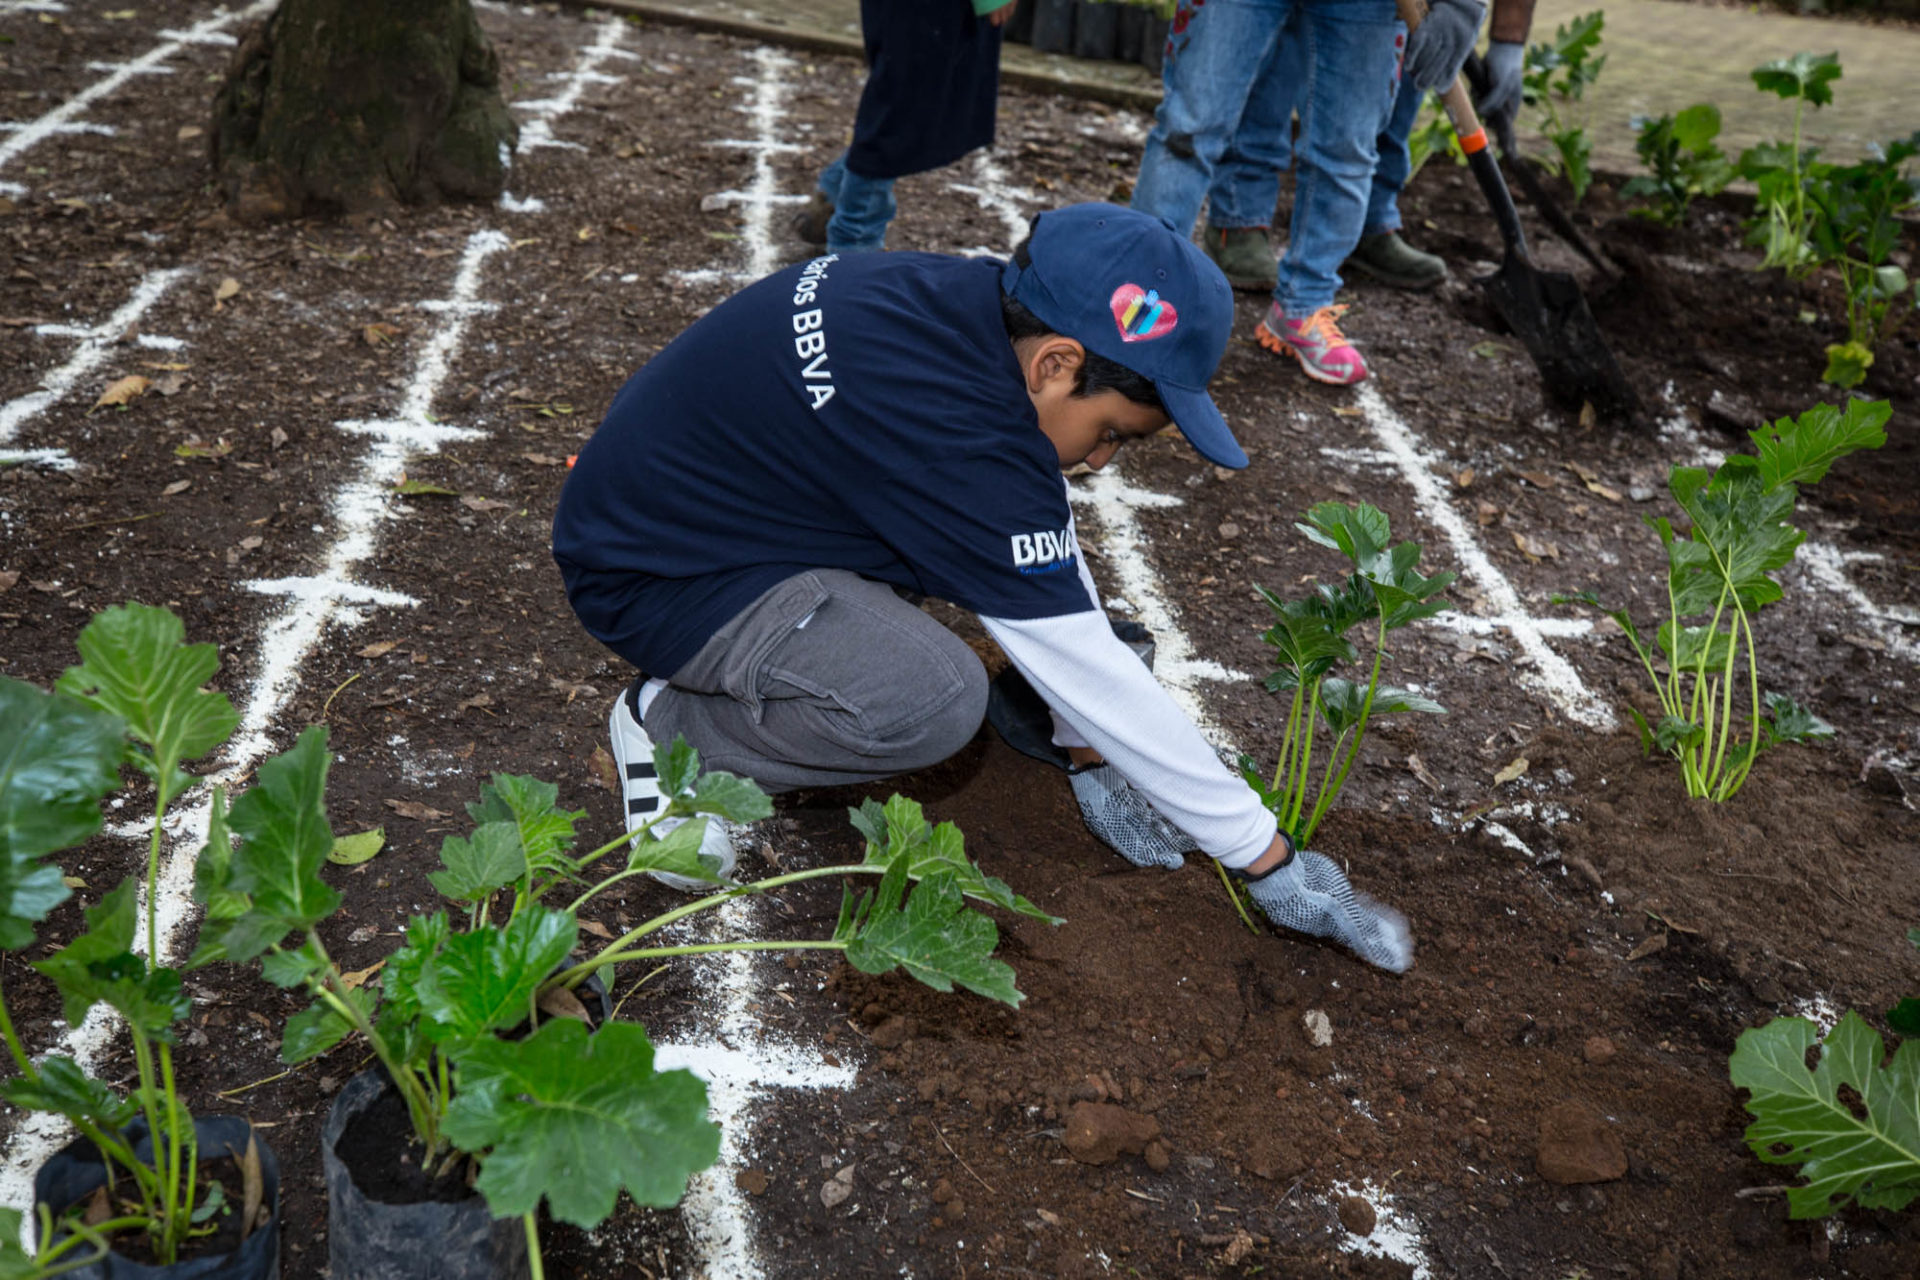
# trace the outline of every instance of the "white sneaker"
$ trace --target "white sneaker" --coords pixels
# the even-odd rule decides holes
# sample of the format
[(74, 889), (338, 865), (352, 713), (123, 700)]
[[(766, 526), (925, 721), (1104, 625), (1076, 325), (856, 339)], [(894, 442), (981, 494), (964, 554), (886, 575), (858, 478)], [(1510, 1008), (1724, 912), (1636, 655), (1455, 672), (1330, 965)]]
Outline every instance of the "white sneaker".
[[(637, 702), (643, 681), (636, 680), (619, 697), (608, 718), (613, 755), (621, 777), (626, 826), (629, 833), (638, 832), (665, 805), (654, 765), (654, 744), (642, 726)], [(699, 853), (721, 880), (730, 880), (736, 863), (736, 854), (727, 824), (717, 817), (708, 814)], [(689, 893), (710, 894), (720, 887), (714, 884), (662, 871), (650, 871), (648, 876), (673, 888)], [(660, 839), (689, 820), (677, 817), (656, 822), (651, 831)]]

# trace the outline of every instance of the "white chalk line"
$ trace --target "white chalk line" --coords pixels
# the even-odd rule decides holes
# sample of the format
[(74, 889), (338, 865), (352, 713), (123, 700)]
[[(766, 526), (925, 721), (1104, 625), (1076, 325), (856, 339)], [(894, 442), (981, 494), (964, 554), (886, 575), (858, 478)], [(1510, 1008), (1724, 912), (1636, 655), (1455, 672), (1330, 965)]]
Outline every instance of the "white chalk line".
[(1085, 477), (1070, 487), (1070, 500), (1093, 511), (1100, 527), (1099, 549), (1139, 621), (1153, 633), (1155, 644), (1154, 675), (1216, 749), (1234, 750), (1205, 706), (1200, 690), (1201, 682), (1250, 681), (1253, 677), (1197, 656), (1146, 554), (1146, 539), (1135, 512), (1143, 508), (1161, 509), (1183, 505), (1182, 499), (1133, 487), (1115, 469), (1107, 468)]
[(997, 250), (983, 248), (964, 250), (964, 256), (999, 256), (1010, 252), (1028, 233), (1030, 222), (1025, 208), (1041, 202), (1040, 197), (1029, 189), (1011, 184), (992, 151), (985, 148), (976, 154), (972, 167), (976, 181), (972, 184), (948, 183), (950, 190), (973, 196), (981, 207), (997, 215), (1001, 220), (1007, 235), (1006, 247)]
[[(353, 606), (411, 603), (410, 597), (354, 584), (353, 573), (375, 551), (377, 526), (390, 515), (390, 490), (410, 457), (435, 451), (450, 430), (427, 421), (428, 408), (447, 375), (450, 356), (463, 338), (474, 309), (455, 305), (421, 353), (402, 410), (384, 425), (353, 478), (334, 498), (336, 536), (322, 573), (306, 578), (242, 584), (249, 590), (289, 596), (288, 608), (262, 626), (259, 663), (236, 732), (223, 755), (221, 767), (195, 790), (193, 802), (179, 804), (164, 823), (166, 849), (154, 905), (157, 922), (157, 963), (166, 964), (176, 955), (176, 937), (192, 912), (191, 892), (194, 863), (207, 834), (210, 787), (240, 782), (273, 747), (268, 731), (298, 688), (300, 665), (318, 645), (329, 622), (351, 625), (363, 620)], [(0, 1174), (0, 1202), (23, 1210), (32, 1206), (32, 1175), (66, 1134), (65, 1122), (20, 1124), (8, 1138)], [(79, 1027), (71, 1029), (49, 1052), (67, 1054), (88, 1070), (97, 1063), (120, 1023), (102, 1004)], [(471, 302), (485, 259), (510, 247), (506, 236), (488, 229), (470, 236), (453, 287), (454, 302)], [(144, 839), (151, 822), (118, 828), (113, 834)], [(484, 433), (463, 431), (458, 438), (471, 439)]]
[(768, 47), (758, 47), (750, 53), (759, 73), (754, 77), (735, 77), (735, 82), (747, 85), (752, 91), (747, 104), (735, 108), (748, 116), (753, 124), (753, 138), (731, 144), (753, 154), (753, 180), (742, 190), (719, 193), (734, 198), (744, 211), (739, 233), (746, 250), (746, 262), (737, 270), (711, 269), (669, 272), (669, 278), (687, 284), (748, 283), (768, 275), (781, 265), (780, 255), (772, 235), (771, 218), (773, 205), (804, 202), (808, 197), (789, 197), (780, 192), (773, 158), (792, 149), (783, 139), (789, 83), (786, 75), (795, 65), (792, 57)]
[(1856, 611), (1872, 635), (1886, 645), (1888, 652), (1910, 663), (1920, 663), (1920, 648), (1907, 638), (1901, 627), (1852, 580), (1847, 569), (1849, 557), (1830, 544), (1809, 539), (1800, 547), (1799, 558), (1810, 578), (1817, 584), (1839, 596)]
[(163, 42), (131, 62), (125, 64), (54, 109), (0, 141), (0, 170), (31, 148), (61, 132), (61, 127), (72, 122), (96, 101), (117, 91), (132, 78), (162, 63), (186, 46), (219, 40), (233, 44), (233, 37), (220, 35), (221, 28), (271, 10), (278, 0), (257, 0), (240, 12), (218, 12), (187, 30), (161, 32)]
[(59, 0), (0, 0), (0, 14), (23, 12), (58, 13), (67, 11), (67, 6)]
[(1414, 494), (1416, 507), (1445, 537), (1463, 572), (1475, 581), (1532, 666), (1518, 673), (1519, 683), (1545, 697), (1576, 722), (1607, 732), (1616, 725), (1612, 710), (1589, 690), (1575, 669), (1548, 644), (1545, 621), (1530, 616), (1512, 583), (1495, 565), (1442, 488), (1435, 471), (1435, 460), (1418, 444), (1412, 431), (1398, 416), (1370, 382), (1357, 387), (1357, 399), (1365, 419)]
[(190, 267), (153, 270), (143, 277), (129, 298), (104, 322), (91, 328), (60, 325), (38, 326), (36, 332), (46, 336), (77, 337), (82, 341), (67, 362), (44, 377), (39, 389), (0, 405), (0, 462), (36, 462), (68, 470), (74, 463), (62, 449), (11, 451), (4, 447), (13, 440), (24, 423), (44, 412), (108, 357), (119, 340), (165, 292), (192, 272)]
[[(762, 961), (754, 953), (719, 953), (701, 963), (701, 977), (718, 996), (708, 1006), (718, 1017), (709, 1043), (670, 1042), (657, 1045), (656, 1066), (689, 1068), (709, 1083), (709, 1115), (720, 1128), (721, 1144), (717, 1162), (691, 1180), (681, 1208), (691, 1240), (704, 1265), (695, 1272), (735, 1280), (765, 1273), (756, 1249), (750, 1209), (735, 1181), (734, 1170), (747, 1168), (755, 1154), (748, 1117), (755, 1098), (769, 1089), (849, 1089), (858, 1077), (853, 1065), (829, 1066), (817, 1051), (766, 1039), (766, 1027), (751, 1010), (765, 999), (759, 972)], [(705, 931), (710, 941), (764, 937), (764, 904), (755, 897), (736, 898), (705, 917)]]
[[(598, 71), (600, 64), (617, 53), (625, 24), (617, 19), (608, 19), (599, 25), (594, 42), (584, 50), (572, 71), (555, 73), (550, 78), (563, 81), (561, 92), (550, 98), (525, 100), (511, 104), (516, 108), (535, 112), (534, 117), (522, 125), (513, 154), (518, 155), (541, 149), (584, 149), (580, 144), (558, 140), (553, 135), (553, 121), (573, 110), (589, 84), (606, 85), (619, 83), (625, 78)], [(546, 204), (535, 197), (517, 198), (503, 191), (499, 205), (507, 212), (544, 212)]]

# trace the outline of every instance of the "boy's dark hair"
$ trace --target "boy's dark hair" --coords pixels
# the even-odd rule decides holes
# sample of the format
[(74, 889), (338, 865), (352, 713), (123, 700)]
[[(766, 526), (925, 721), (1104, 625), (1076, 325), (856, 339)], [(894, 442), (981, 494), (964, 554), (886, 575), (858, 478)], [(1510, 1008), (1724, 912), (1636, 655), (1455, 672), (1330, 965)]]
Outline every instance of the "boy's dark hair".
[[(1109, 390), (1118, 391), (1130, 402), (1165, 413), (1165, 407), (1152, 380), (1090, 350), (1086, 350), (1083, 363), (1078, 371), (1073, 394), (1080, 398)], [(1001, 300), (1003, 324), (1011, 341), (1056, 336), (1056, 331), (1019, 302), (1003, 292)], [(1029, 263), (1029, 238), (1022, 240), (1013, 253), (1014, 262), (1024, 267)]]

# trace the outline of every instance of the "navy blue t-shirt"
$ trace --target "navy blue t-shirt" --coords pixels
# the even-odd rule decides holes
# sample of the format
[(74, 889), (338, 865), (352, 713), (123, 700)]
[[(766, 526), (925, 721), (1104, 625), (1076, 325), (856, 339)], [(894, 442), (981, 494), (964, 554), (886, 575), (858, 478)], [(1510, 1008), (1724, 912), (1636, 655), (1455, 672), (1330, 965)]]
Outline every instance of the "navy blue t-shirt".
[(751, 285), (696, 322), (628, 381), (582, 452), (563, 489), (554, 524), (554, 552), (574, 608), (592, 634), (648, 674), (671, 677), (721, 627), (773, 585), (808, 568), (839, 568), (946, 600), (984, 615), (1027, 620), (1089, 610), (1093, 606), (1079, 579), (1057, 452), (1041, 431), (1001, 317), (1000, 262), (925, 254), (888, 253), (822, 257)]

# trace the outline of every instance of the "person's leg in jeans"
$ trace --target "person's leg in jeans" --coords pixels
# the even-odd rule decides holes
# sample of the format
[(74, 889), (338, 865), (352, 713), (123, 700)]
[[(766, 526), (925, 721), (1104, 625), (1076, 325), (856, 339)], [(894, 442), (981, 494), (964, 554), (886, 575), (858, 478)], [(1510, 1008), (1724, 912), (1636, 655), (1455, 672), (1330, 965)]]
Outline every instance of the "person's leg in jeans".
[(885, 232), (897, 209), (893, 192), (894, 180), (863, 177), (850, 169), (844, 152), (820, 175), (818, 187), (831, 209), (824, 231), (825, 244), (829, 251), (838, 253), (880, 250), (884, 246)]
[(1276, 259), (1269, 233), (1278, 198), (1279, 175), (1292, 164), (1292, 130), (1296, 96), (1304, 77), (1304, 42), (1300, 39), (1299, 11), (1295, 9), (1254, 84), (1238, 124), (1214, 170), (1202, 245), (1235, 288), (1270, 291), (1276, 283)]
[(1334, 302), (1341, 280), (1337, 269), (1361, 238), (1376, 155), (1376, 139), (1393, 101), (1404, 34), (1392, 0), (1305, 0), (1303, 13), (1309, 68), (1305, 88), (1301, 145), (1295, 151), (1296, 182), (1289, 245), (1279, 268), (1274, 303), (1255, 335), (1269, 349), (1294, 355), (1314, 379), (1347, 386), (1368, 376), (1364, 359), (1337, 329)]
[(766, 791), (869, 782), (930, 766), (953, 755), (973, 737), (984, 718), (987, 682), (981, 663), (964, 641), (886, 586), (840, 570), (814, 570), (797, 575), (769, 590), (721, 630), (653, 696), (644, 713), (644, 732), (657, 744), (681, 735), (700, 752), (704, 766), (750, 777)]
[(1415, 249), (1401, 237), (1402, 218), (1396, 202), (1411, 173), (1409, 138), (1426, 94), (1403, 77), (1387, 124), (1377, 137), (1377, 158), (1361, 240), (1346, 264), (1396, 288), (1423, 289), (1438, 283), (1448, 272), (1441, 258)]
[(1213, 181), (1215, 167), (1224, 155), (1245, 112), (1250, 95), (1277, 42), (1280, 30), (1296, 0), (1215, 0), (1200, 4), (1182, 0), (1170, 28), (1168, 53), (1163, 64), (1163, 100), (1146, 143), (1131, 202), (1133, 208), (1160, 216), (1176, 229), (1191, 233)]

